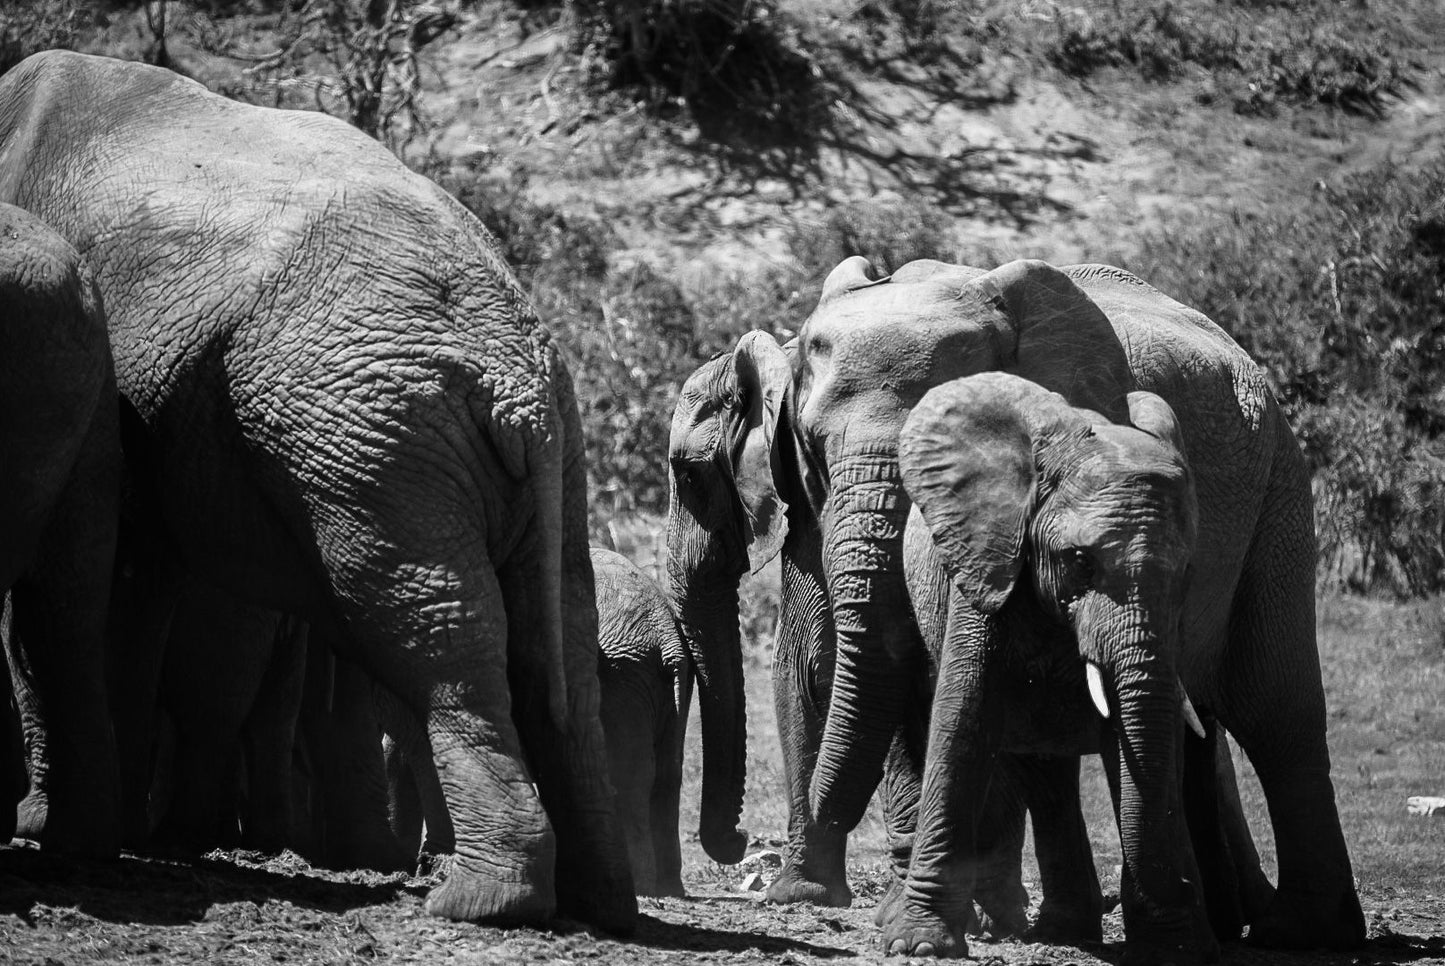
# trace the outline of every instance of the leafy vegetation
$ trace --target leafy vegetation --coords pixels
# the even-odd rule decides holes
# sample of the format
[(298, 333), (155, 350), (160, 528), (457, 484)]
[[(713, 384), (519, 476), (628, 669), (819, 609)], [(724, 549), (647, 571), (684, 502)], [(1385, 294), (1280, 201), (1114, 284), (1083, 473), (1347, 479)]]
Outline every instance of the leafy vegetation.
[(1217, 320), (1264, 366), (1300, 437), (1317, 476), (1317, 515), (1323, 575), (1356, 590), (1383, 590), (1402, 596), (1436, 593), (1445, 585), (1445, 324), (1445, 165), (1416, 171), (1388, 167), (1352, 178), (1337, 189), (1320, 185), (1310, 206), (1299, 212), (1235, 212), (1212, 222), (1178, 227), (1140, 247), (1153, 255), (1138, 270), (1155, 284)]
[(1400, 95), (1410, 84), (1419, 66), (1401, 53), (1406, 28), (1395, 15), (1376, 4), (1314, 4), (1308, 12), (1302, 4), (1223, 3), (1182, 5), (1162, 0), (1117, 0), (1087, 12), (1059, 12), (1056, 36), (1046, 49), (1048, 59), (1065, 72), (1083, 77), (1103, 67), (1132, 67), (1151, 80), (1176, 80), (1199, 68), (1225, 78), (1236, 111), (1254, 114), (1274, 112), (1278, 103), (1321, 103), (1357, 111), (1381, 112), (1386, 97)]
[(4, 73), (32, 53), (49, 48), (68, 48), (73, 46), (77, 33), (85, 18), (85, 10), (79, 9), (75, 0), (0, 0), (0, 73)]
[(748, 168), (789, 169), (810, 164), (830, 115), (829, 90), (821, 63), (809, 49), (797, 27), (772, 4), (763, 0), (568, 0), (574, 41), (606, 86), (631, 92), (657, 114), (680, 108), (702, 137), (727, 160)]

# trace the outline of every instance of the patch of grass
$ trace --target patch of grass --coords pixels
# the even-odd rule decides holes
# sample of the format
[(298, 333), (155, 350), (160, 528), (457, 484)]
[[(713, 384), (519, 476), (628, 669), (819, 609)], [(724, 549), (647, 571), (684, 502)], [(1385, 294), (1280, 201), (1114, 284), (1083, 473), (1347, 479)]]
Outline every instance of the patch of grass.
[(921, 258), (951, 260), (956, 257), (958, 247), (951, 218), (934, 206), (900, 198), (856, 202), (831, 208), (819, 220), (800, 223), (790, 233), (790, 249), (799, 263), (809, 267), (819, 282), (839, 262), (852, 255), (864, 255), (880, 274), (891, 273), (907, 262)]

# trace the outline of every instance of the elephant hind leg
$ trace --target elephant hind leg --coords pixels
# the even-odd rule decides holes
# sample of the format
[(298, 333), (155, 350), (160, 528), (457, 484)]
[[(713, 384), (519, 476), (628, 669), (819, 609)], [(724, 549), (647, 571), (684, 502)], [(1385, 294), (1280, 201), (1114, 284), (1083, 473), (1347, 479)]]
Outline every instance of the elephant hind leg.
[(683, 773), (683, 745), (687, 719), (672, 709), (665, 716), (654, 747), (655, 771), (650, 799), (650, 820), (657, 894), (680, 897), (686, 895), (680, 874), (682, 865), (679, 832), (680, 795)]
[(17, 813), (23, 825), (28, 819), (44, 848), (87, 856), (110, 857), (119, 849), (119, 775), (105, 679), (105, 626), (116, 539), (115, 497), (118, 487), (114, 466), (94, 429), (71, 478), (51, 514), (30, 570), (11, 587), (12, 619), (8, 655), (32, 764), (31, 791)]
[(1365, 928), (1336, 805), (1326, 738), (1326, 714), (1315, 632), (1313, 568), (1314, 542), (1309, 528), (1307, 495), (1294, 513), (1265, 506), (1262, 519), (1277, 522), (1258, 533), (1247, 557), (1231, 613), (1230, 638), (1220, 682), (1217, 715), (1254, 764), (1268, 803), (1279, 863), (1279, 888), (1268, 911), (1250, 927), (1250, 942), (1275, 948), (1352, 948), (1364, 942)]

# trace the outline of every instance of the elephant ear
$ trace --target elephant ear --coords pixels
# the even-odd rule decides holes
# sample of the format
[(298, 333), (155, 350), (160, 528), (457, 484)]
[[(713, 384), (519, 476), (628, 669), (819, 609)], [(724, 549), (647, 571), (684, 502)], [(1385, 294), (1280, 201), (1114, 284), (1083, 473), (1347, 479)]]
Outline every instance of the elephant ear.
[(1015, 362), (1008, 370), (1060, 394), (1072, 405), (1097, 411), (1113, 422), (1122, 423), (1127, 419), (1126, 395), (1135, 385), (1125, 350), (1106, 315), (1065, 273), (1041, 260), (1018, 260), (1002, 266), (978, 278), (973, 284), (1006, 318), (1016, 337)]
[(777, 436), (792, 376), (791, 363), (783, 349), (770, 334), (754, 330), (739, 340), (732, 357), (737, 382), (742, 430), (730, 455), (733, 477), (743, 512), (744, 534), (748, 549), (751, 570), (755, 573), (779, 553), (787, 532), (786, 505), (777, 488), (779, 464)]
[(1172, 409), (1164, 399), (1154, 393), (1145, 391), (1130, 392), (1127, 398), (1130, 423), (1136, 428), (1173, 447), (1183, 459), (1187, 454), (1182, 430)]
[(874, 268), (866, 257), (859, 255), (854, 255), (843, 260), (831, 271), (825, 280), (819, 299), (819, 307), (832, 300), (856, 290), (888, 282), (889, 276), (874, 277)]
[(982, 613), (996, 613), (1007, 599), (1022, 571), (1027, 524), (1033, 511), (1037, 475), (1032, 424), (1055, 407), (1069, 407), (1061, 397), (1014, 375), (993, 372), (953, 380), (929, 391), (908, 416), (899, 437), (899, 462), (905, 488), (933, 532), (933, 540), (959, 588)]

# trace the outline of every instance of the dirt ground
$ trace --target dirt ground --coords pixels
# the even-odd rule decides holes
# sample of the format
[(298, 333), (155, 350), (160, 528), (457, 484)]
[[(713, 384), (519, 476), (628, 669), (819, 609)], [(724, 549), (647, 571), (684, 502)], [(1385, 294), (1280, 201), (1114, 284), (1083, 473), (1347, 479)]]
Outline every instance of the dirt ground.
[[(558, 920), (550, 930), (504, 930), (432, 920), (421, 910), (428, 879), (316, 872), (290, 857), (262, 865), (233, 854), (182, 864), (128, 857), (109, 864), (78, 864), (49, 859), (29, 848), (0, 849), (0, 962), (44, 966), (114, 963), (445, 963), (601, 962), (624, 963), (811, 963), (834, 959), (881, 960), (871, 916), (881, 878), (864, 876), (853, 882), (861, 897), (852, 909), (780, 908), (763, 905), (758, 894), (698, 885), (689, 899), (642, 900), (638, 933), (626, 942), (590, 934), (576, 924)], [(1371, 928), (1367, 947), (1346, 955), (1289, 955), (1256, 951), (1241, 943), (1225, 947), (1224, 964), (1364, 964), (1445, 962), (1445, 896), (1402, 896), (1393, 890), (1362, 895)], [(1073, 948), (1009, 940), (972, 942), (972, 957), (989, 964), (1094, 964), (1120, 961), (1122, 929), (1117, 910), (1105, 918), (1106, 943)]]

